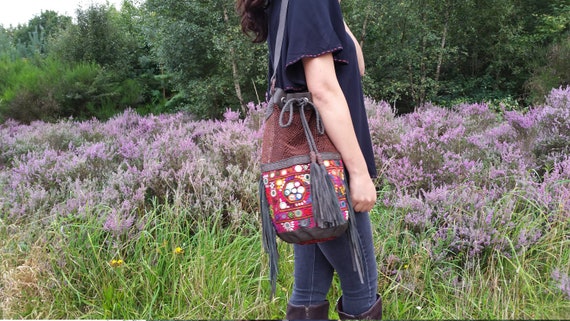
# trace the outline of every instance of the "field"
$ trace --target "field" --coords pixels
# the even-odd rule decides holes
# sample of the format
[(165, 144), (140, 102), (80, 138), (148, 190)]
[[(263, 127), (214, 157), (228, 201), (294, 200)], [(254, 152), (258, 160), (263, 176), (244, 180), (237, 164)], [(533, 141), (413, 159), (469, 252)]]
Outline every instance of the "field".
[[(64, 120), (54, 123), (35, 122), (26, 126), (9, 120), (0, 126), (0, 319), (282, 319), (292, 282), (292, 249), (287, 244), (278, 243), (281, 257), (277, 293), (271, 300), (266, 257), (262, 249), (257, 207), (258, 151), (263, 106), (251, 105), (247, 116), (227, 110), (224, 121), (196, 121), (186, 114), (139, 116), (130, 110), (105, 122)], [(570, 314), (570, 88), (553, 89), (544, 105), (514, 112), (502, 105), (464, 104), (449, 108), (427, 105), (410, 114), (396, 117), (388, 103), (367, 101), (370, 124), (380, 176), (377, 180), (379, 201), (372, 213), (379, 270), (379, 290), (384, 299), (385, 319), (565, 319)], [(336, 279), (328, 298), (333, 303), (341, 293)], [(331, 306), (330, 317), (337, 317)]]

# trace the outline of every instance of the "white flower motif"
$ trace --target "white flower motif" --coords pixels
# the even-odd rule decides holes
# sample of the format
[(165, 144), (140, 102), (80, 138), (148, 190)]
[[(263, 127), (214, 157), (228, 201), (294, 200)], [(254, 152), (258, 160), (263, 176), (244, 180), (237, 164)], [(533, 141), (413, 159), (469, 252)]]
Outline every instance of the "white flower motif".
[(283, 228), (287, 231), (289, 231), (289, 232), (294, 230), (294, 222), (286, 222), (282, 223)]

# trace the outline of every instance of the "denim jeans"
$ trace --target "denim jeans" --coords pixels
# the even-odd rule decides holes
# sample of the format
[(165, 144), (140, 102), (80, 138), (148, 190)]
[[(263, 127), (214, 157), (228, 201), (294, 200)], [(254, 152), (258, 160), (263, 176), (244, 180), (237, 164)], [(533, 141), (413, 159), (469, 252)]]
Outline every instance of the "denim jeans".
[(333, 240), (316, 244), (302, 245), (294, 244), (294, 250), (295, 262), (293, 291), (290, 300), (290, 304), (307, 306), (321, 303), (325, 300), (331, 286), (334, 272), (338, 274), (342, 291), (343, 311), (349, 314), (357, 315), (367, 311), (377, 301), (377, 285), (378, 275), (369, 214), (365, 213), (356, 213), (356, 221), (364, 263), (364, 283), (361, 283), (358, 273), (354, 270), (348, 238), (346, 234)]

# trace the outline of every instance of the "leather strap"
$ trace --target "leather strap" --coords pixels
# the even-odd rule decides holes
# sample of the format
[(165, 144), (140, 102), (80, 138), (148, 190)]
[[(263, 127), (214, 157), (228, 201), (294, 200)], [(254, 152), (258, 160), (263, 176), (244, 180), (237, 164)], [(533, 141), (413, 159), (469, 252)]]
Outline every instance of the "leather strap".
[(272, 96), (275, 91), (276, 81), (276, 77), (279, 61), (280, 63), (281, 53), (283, 42), (285, 25), (289, 0), (282, 0), (281, 4), (280, 13), (279, 24), (276, 39), (274, 55), (273, 66), (274, 67), (273, 74), (271, 78), (271, 87), (270, 92)]

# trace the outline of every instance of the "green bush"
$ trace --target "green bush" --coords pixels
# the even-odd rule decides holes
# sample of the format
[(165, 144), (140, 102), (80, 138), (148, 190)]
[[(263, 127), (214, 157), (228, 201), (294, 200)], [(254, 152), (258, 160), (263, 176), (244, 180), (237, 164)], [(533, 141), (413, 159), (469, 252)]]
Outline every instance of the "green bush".
[(529, 99), (534, 103), (543, 103), (547, 94), (551, 91), (551, 89), (570, 84), (570, 33), (565, 39), (550, 46), (547, 56), (547, 64), (539, 68), (529, 80), (526, 85), (530, 93)]
[(5, 64), (1, 66), (0, 87), (2, 94), (0, 98), (0, 119), (12, 119), (25, 123), (29, 123), (35, 120), (54, 121), (63, 118), (72, 117), (80, 119), (88, 119), (93, 117), (107, 119), (128, 107), (134, 107), (142, 101), (144, 87), (137, 81), (123, 78), (114, 73), (100, 67), (94, 63), (81, 63), (70, 65), (54, 59), (45, 59), (40, 63), (36, 64), (23, 60), (9, 61), (5, 59)]
[(70, 116), (72, 108), (77, 108), (79, 102), (82, 97), (80, 91), (88, 91), (91, 80), (98, 74), (98, 66), (91, 64), (81, 64), (75, 67), (70, 67), (54, 60), (48, 59), (39, 64), (35, 64), (21, 60), (9, 62), (4, 66), (6, 71), (0, 78), (0, 83), (3, 93), (0, 105), (0, 112), (3, 119), (13, 119), (26, 123), (37, 120), (53, 121), (61, 117)]

